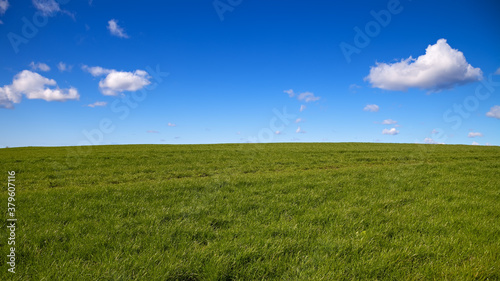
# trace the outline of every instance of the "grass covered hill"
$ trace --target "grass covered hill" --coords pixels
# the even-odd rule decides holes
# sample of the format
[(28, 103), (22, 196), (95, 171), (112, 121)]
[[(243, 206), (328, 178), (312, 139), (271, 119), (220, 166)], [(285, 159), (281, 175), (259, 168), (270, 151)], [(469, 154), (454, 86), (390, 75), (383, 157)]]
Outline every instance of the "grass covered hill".
[[(500, 280), (500, 147), (402, 144), (324, 143), (282, 144), (162, 145), (145, 145), (0, 149), (0, 166), (2, 185), (0, 200), (4, 216), (0, 239), (0, 280), (351, 280), (367, 279), (390, 280)], [(7, 171), (16, 171), (16, 274), (8, 273), (7, 256), (9, 252), (7, 221)]]

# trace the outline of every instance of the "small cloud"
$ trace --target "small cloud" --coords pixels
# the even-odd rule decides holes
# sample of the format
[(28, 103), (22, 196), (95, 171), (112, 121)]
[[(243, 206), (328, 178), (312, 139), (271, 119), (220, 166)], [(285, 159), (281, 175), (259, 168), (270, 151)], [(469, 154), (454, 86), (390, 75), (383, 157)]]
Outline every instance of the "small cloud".
[(365, 106), (363, 110), (365, 111), (372, 112), (378, 112), (379, 110), (379, 106), (375, 104), (369, 104)]
[(384, 129), (382, 132), (382, 134), (387, 135), (395, 135), (399, 134), (399, 132), (396, 128), (392, 128), (390, 129)]
[(299, 123), (303, 121), (302, 118), (297, 118), (295, 121), (295, 123)]
[(296, 133), (306, 133), (306, 132), (302, 130), (300, 126), (296, 129)]
[(235, 134), (240, 135), (241, 135), (241, 132), (239, 131)]
[(36, 71), (37, 70), (43, 71), (45, 72), (50, 71), (50, 68), (47, 64), (43, 63), (36, 63), (32, 61), (29, 65), (31, 68), (31, 69)]
[(147, 133), (149, 133), (158, 134), (159, 132), (155, 130), (148, 130)]
[(493, 118), (500, 119), (500, 106), (496, 105), (492, 107), (489, 112), (486, 113), (486, 116)]
[(92, 108), (97, 107), (103, 107), (107, 105), (107, 102), (96, 101), (95, 103), (89, 104), (87, 106)]
[(98, 66), (90, 67), (83, 65), (81, 69), (88, 72), (95, 77), (105, 75), (107, 76), (99, 82), (99, 87), (102, 93), (109, 96), (115, 96), (126, 91), (131, 92), (137, 91), (152, 83), (148, 80), (151, 78), (147, 72), (143, 70), (135, 70), (134, 72), (118, 71), (111, 69), (106, 69)]
[(480, 145), (480, 144), (474, 141), (473, 141), (471, 145)]
[(5, 13), (9, 6), (9, 4), (8, 0), (0, 0), (0, 15), (6, 14)]
[(172, 127), (176, 127), (176, 124), (172, 123), (169, 122), (167, 125), (167, 126)]
[(278, 130), (276, 131), (275, 132), (276, 135), (281, 135), (282, 133), (282, 132)]
[(496, 75), (500, 75), (500, 67), (499, 67), (494, 74)]
[(304, 100), (307, 104), (307, 102), (316, 101), (320, 99), (321, 98), (316, 96), (311, 92), (306, 92), (299, 94), (297, 98), (300, 101)]
[(293, 90), (294, 89), (290, 89), (288, 90), (284, 90), (284, 93), (287, 93), (290, 98), (295, 96), (295, 94)]
[(57, 66), (58, 70), (62, 72), (67, 71), (71, 71), (71, 70), (73, 66), (65, 64), (66, 63), (60, 62), (59, 62)]
[(287, 94), (291, 98), (297, 96), (297, 100), (306, 102), (316, 101), (320, 99), (321, 98), (316, 96), (311, 92), (305, 92), (298, 95), (296, 95), (292, 88), (288, 90), (284, 90), (283, 92)]
[(422, 55), (415, 59), (411, 57), (392, 64), (378, 63), (370, 69), (370, 74), (364, 79), (369, 81), (374, 88), (397, 91), (405, 91), (411, 88), (417, 88), (427, 90), (434, 92), (452, 88), (457, 85), (463, 85), (469, 83), (478, 81), (482, 79), (482, 73), (481, 69), (472, 67), (466, 60), (462, 52), (451, 48), (446, 39), (439, 39), (436, 44), (427, 46), (425, 55)]
[(117, 20), (113, 19), (112, 19), (108, 21), (108, 25), (107, 27), (111, 34), (118, 37), (123, 38), (129, 38), (129, 37), (125, 32), (123, 28), (118, 25)]
[(82, 68), (82, 70), (89, 72), (92, 76), (96, 77), (104, 75), (106, 75), (112, 72), (114, 70), (108, 69), (106, 69), (98, 66), (92, 67), (86, 66), (88, 65), (83, 65)]
[(431, 134), (436, 134), (440, 133), (440, 131), (436, 129), (433, 129), (431, 132)]
[(37, 9), (45, 15), (48, 16), (52, 15), (60, 11), (61, 11), (59, 4), (54, 0), (33, 0), (32, 2), (36, 9)]
[(362, 88), (363, 87), (356, 84), (351, 84), (349, 87), (349, 91), (353, 92), (351, 93), (356, 93), (358, 89)]
[(59, 0), (32, 0), (32, 2), (36, 9), (40, 11), (44, 16), (53, 16), (60, 12), (65, 14), (69, 16), (74, 20), (75, 20), (75, 18), (74, 14), (69, 12), (70, 11), (62, 10), (60, 7), (58, 2), (62, 2)]
[(383, 121), (382, 124), (386, 125), (390, 125), (395, 124), (398, 122), (396, 121), (391, 119), (387, 119)]
[(483, 134), (479, 132), (469, 132), (468, 135), (469, 138), (479, 137), (483, 137)]
[(300, 108), (300, 112), (304, 111), (306, 108), (306, 106), (305, 105), (301, 105)]

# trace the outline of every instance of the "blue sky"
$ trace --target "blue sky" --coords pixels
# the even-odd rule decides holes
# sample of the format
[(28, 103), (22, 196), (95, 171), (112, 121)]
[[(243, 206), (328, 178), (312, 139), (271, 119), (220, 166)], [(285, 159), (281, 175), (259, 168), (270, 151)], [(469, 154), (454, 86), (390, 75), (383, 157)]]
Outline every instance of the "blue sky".
[(268, 142), (378, 142), (500, 145), (500, 49), (498, 1), (302, 1), (255, 1), (239, 0), (193, 1), (152, 1), (0, 0), (0, 146), (50, 146), (100, 144), (170, 144)]

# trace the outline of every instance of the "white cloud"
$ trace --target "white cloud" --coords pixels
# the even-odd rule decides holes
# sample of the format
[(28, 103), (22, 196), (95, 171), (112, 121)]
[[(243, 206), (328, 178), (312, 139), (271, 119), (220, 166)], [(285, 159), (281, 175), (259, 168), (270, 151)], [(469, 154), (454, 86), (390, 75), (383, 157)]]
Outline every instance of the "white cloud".
[(315, 95), (311, 92), (305, 92), (300, 94), (299, 94), (297, 98), (300, 101), (304, 100), (307, 104), (307, 102), (316, 101), (320, 99), (320, 97), (314, 96)]
[(480, 145), (480, 144), (474, 141), (474, 143), (473, 141), (471, 145)]
[(153, 130), (148, 130), (147, 133), (152, 133), (156, 134), (160, 132), (159, 131)]
[(299, 101), (305, 101), (307, 104), (307, 102), (316, 101), (320, 99), (321, 98), (316, 96), (311, 92), (304, 92), (298, 95), (297, 96), (293, 89), (288, 89), (290, 90), (284, 90), (283, 92), (287, 94), (291, 98), (296, 96)]
[(492, 107), (489, 112), (486, 113), (486, 116), (498, 119), (500, 119), (500, 106), (496, 105)]
[(88, 72), (95, 77), (105, 75), (107, 76), (99, 82), (99, 87), (101, 91), (104, 95), (115, 96), (126, 91), (135, 91), (139, 90), (152, 83), (148, 80), (151, 78), (147, 72), (143, 70), (136, 70), (133, 72), (117, 71), (113, 69), (106, 69), (98, 66), (94, 67), (89, 67), (83, 64), (82, 69)]
[(104, 95), (109, 95), (114, 96), (125, 91), (136, 91), (141, 89), (150, 84), (151, 82), (149, 81), (150, 77), (147, 72), (141, 70), (137, 70), (134, 72), (125, 72), (113, 71), (107, 75), (105, 79), (104, 79), (99, 82), (99, 86), (101, 90)]
[(303, 121), (301, 118), (297, 118), (295, 121), (295, 123), (299, 123)]
[(390, 129), (384, 129), (382, 132), (382, 134), (387, 135), (395, 135), (399, 134), (399, 132), (396, 128), (392, 128)]
[(296, 129), (296, 133), (306, 133), (306, 132), (302, 130), (300, 126)]
[(468, 135), (469, 138), (479, 137), (483, 137), (483, 134), (479, 132), (469, 132)]
[(125, 32), (123, 28), (118, 25), (117, 20), (113, 19), (112, 19), (108, 21), (108, 25), (107, 27), (111, 34), (118, 37), (123, 38), (129, 38), (129, 37)]
[(107, 104), (107, 102), (103, 102), (97, 101), (96, 102), (92, 104), (89, 104), (86, 106), (94, 108), (95, 107), (99, 107), (106, 106)]
[(0, 0), (0, 15), (3, 15), (5, 13), (9, 6), (9, 4), (8, 0)]
[(375, 104), (369, 104), (365, 106), (363, 110), (365, 111), (372, 112), (378, 112), (379, 110), (379, 106)]
[(411, 57), (392, 64), (378, 63), (370, 69), (370, 74), (364, 79), (369, 81), (373, 87), (389, 90), (401, 91), (405, 91), (411, 88), (418, 88), (433, 91), (438, 91), (451, 88), (455, 86), (477, 81), (482, 79), (482, 73), (481, 69), (472, 67), (466, 60), (462, 52), (451, 48), (447, 43), (446, 39), (439, 39), (436, 44), (427, 46), (426, 54), (422, 55), (415, 59)]
[(306, 108), (306, 106), (305, 105), (301, 105), (300, 108), (300, 112), (304, 111)]
[(59, 4), (54, 0), (33, 0), (32, 2), (36, 9), (40, 11), (45, 15), (52, 15), (57, 12), (61, 11)]
[(172, 123), (169, 122), (167, 125), (167, 126), (172, 127), (176, 127), (176, 124)]
[(386, 125), (390, 125), (395, 124), (398, 122), (396, 121), (391, 119), (387, 119), (383, 121), (382, 124)]
[(294, 89), (290, 89), (288, 90), (284, 90), (283, 92), (288, 94), (289, 97), (294, 97), (295, 95), (294, 91), (292, 90)]
[(500, 75), (500, 67), (499, 67), (494, 74), (496, 75)]
[(282, 132), (278, 130), (276, 131), (275, 132), (276, 135), (281, 135), (282, 133)]
[(73, 88), (65, 89), (59, 89), (55, 80), (46, 78), (37, 73), (28, 70), (24, 70), (14, 76), (12, 84), (0, 87), (0, 107), (7, 108), (13, 108), (13, 103), (20, 103), (23, 95), (24, 95), (29, 99), (41, 99), (47, 101), (55, 101), (78, 100), (80, 96), (79, 95), (77, 89)]
[(36, 70), (45, 71), (45, 72), (50, 71), (50, 67), (47, 64), (43, 63), (36, 63), (32, 61), (29, 65), (30, 66), (32, 70)]
[(62, 72), (67, 71), (71, 71), (72, 67), (71, 65), (68, 65), (63, 62), (59, 62), (57, 66), (59, 70), (60, 71)]
[(99, 76), (106, 75), (112, 72), (113, 70), (103, 68), (98, 66), (92, 67), (88, 67), (87, 65), (83, 65), (82, 68), (82, 70), (89, 72), (92, 76), (96, 77)]
[(424, 141), (425, 144), (443, 144), (445, 143), (440, 143), (436, 141), (431, 138), (425, 138)]

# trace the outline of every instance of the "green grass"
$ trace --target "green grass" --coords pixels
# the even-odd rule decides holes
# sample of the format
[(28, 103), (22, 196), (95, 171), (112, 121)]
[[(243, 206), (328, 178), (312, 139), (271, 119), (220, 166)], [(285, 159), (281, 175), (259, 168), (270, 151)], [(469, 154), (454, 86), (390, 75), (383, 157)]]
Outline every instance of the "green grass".
[(0, 150), (0, 179), (3, 183), (0, 202), (7, 220), (7, 171), (15, 169), (17, 187), (16, 274), (7, 273), (7, 221), (3, 222), (0, 239), (1, 262), (0, 280), (361, 280), (500, 280), (500, 147), (399, 144), (345, 144), (292, 144), (196, 145), (170, 146), (154, 145), (41, 148), (12, 148)]

